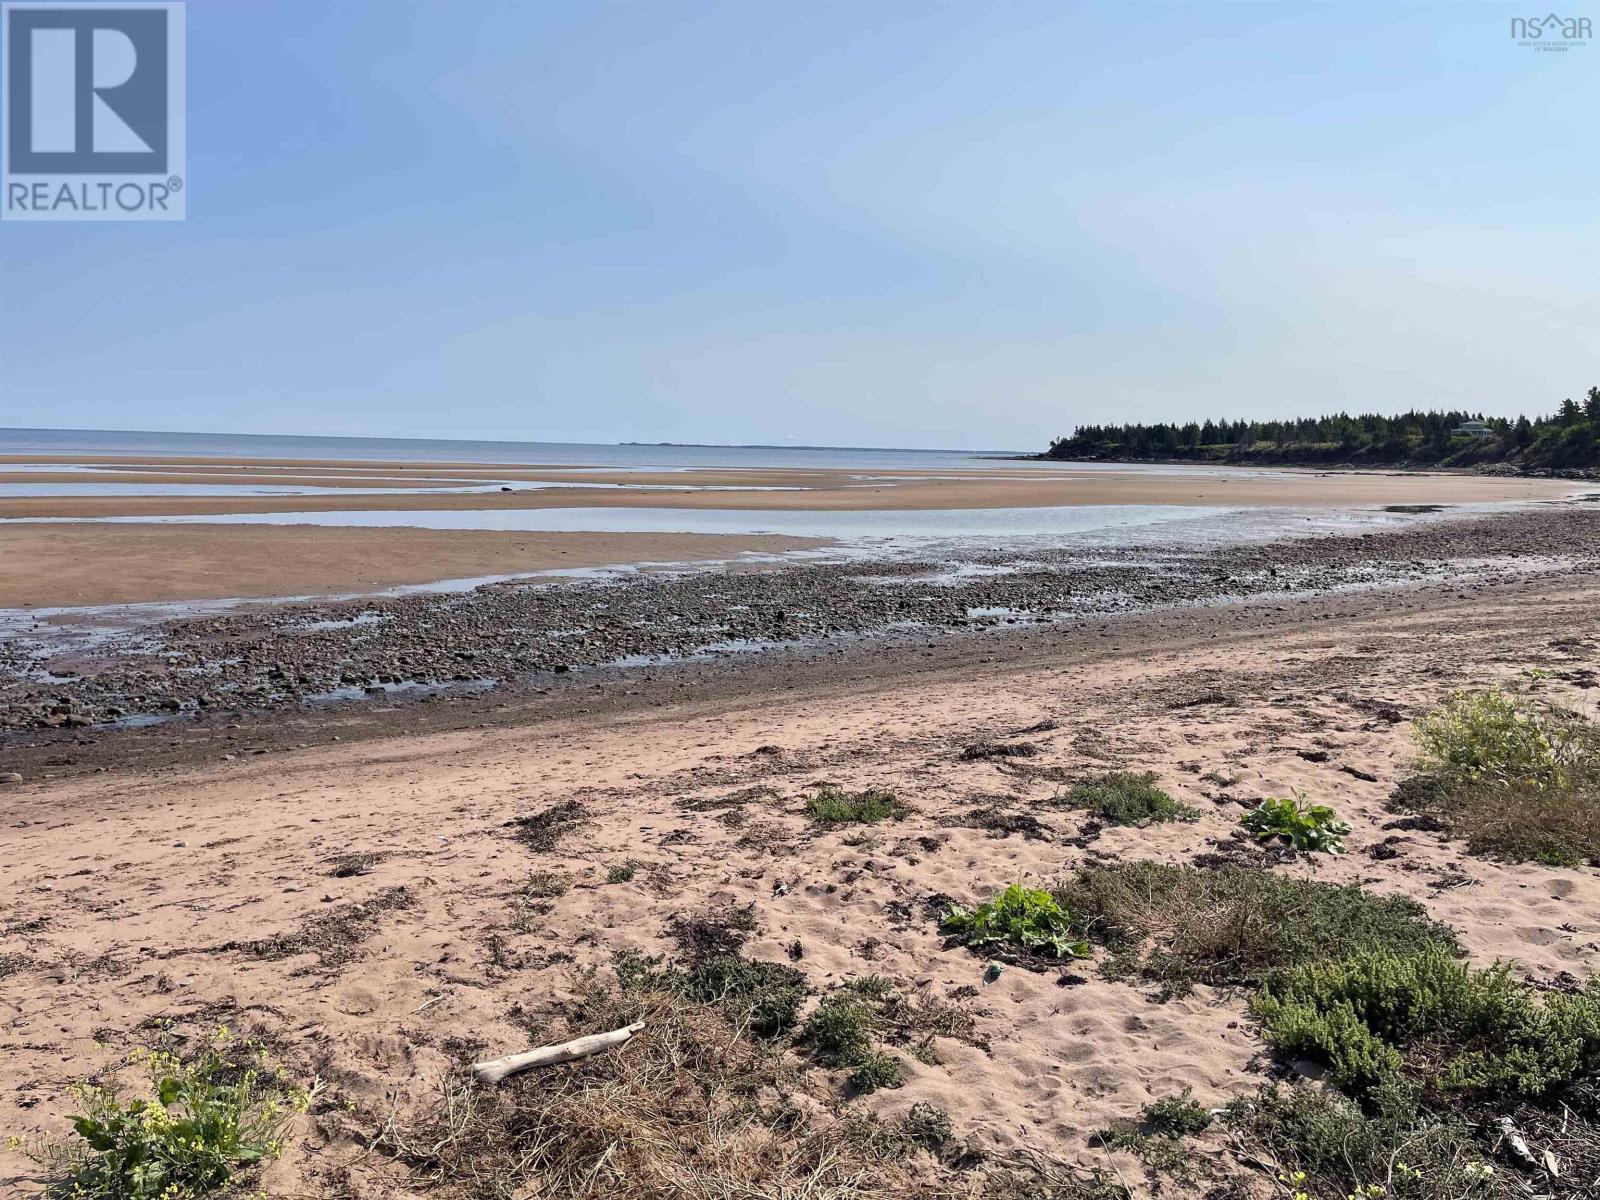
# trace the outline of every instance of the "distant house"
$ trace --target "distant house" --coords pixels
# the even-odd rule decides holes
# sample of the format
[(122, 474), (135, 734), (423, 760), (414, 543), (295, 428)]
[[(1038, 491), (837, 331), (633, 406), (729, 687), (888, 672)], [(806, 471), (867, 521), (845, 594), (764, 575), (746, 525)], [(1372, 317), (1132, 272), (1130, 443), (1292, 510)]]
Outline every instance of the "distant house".
[(1455, 436), (1466, 436), (1478, 439), (1490, 438), (1494, 433), (1484, 422), (1476, 420), (1468, 420), (1461, 423), (1453, 432)]

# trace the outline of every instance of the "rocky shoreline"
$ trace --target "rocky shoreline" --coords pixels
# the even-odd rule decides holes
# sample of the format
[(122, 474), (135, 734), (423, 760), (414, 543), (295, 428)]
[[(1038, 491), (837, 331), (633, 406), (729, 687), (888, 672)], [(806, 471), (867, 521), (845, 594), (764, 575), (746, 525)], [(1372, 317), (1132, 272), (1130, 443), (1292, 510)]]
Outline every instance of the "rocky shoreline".
[(0, 729), (10, 734), (58, 730), (76, 734), (201, 714), (255, 714), (329, 704), (383, 703), (532, 687), (556, 688), (598, 666), (645, 667), (683, 659), (891, 635), (924, 638), (996, 626), (1066, 621), (1275, 595), (1291, 596), (1452, 580), (1470, 582), (1600, 566), (1600, 507), (1566, 503), (1489, 516), (1422, 520), (1382, 531), (1291, 539), (1212, 551), (1172, 547), (973, 550), (957, 559), (865, 559), (737, 571), (698, 569), (580, 581), (510, 580), (465, 591), (242, 606), (221, 613), (181, 616), (122, 631), (59, 629), (47, 623), (17, 623), (0, 651)]

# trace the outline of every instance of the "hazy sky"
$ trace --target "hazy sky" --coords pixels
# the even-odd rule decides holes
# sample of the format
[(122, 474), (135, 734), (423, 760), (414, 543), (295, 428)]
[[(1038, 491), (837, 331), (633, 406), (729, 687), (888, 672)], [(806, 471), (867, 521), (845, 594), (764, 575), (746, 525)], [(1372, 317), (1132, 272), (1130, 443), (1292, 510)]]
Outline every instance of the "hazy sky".
[(1081, 422), (1461, 405), (1501, 413), (1545, 410), (1600, 379), (1600, 39), (1562, 54), (1518, 47), (1508, 26), (1529, 5), (1369, 3), (1071, 3), (778, 0), (581, 4), (542, 0), (193, 0), (189, 5), (189, 220), (183, 224), (0, 224), (0, 425), (513, 438), (1033, 447)]

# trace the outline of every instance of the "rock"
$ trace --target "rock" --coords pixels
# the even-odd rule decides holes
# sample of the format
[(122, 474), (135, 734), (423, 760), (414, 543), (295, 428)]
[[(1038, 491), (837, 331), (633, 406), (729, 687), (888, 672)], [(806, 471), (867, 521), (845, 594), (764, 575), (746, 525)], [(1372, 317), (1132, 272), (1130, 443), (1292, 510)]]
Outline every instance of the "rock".
[(10, 785), (21, 784), (23, 781), (23, 777), (20, 773), (14, 772), (5, 772), (0, 774), (0, 785)]

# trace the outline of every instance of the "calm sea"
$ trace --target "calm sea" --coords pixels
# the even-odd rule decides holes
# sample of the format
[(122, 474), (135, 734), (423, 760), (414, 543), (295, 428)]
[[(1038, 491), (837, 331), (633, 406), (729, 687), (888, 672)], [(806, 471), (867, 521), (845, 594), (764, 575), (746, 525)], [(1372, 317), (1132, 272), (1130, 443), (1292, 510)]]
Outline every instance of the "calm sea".
[(309, 460), (326, 459), (371, 461), (458, 462), (668, 469), (672, 467), (898, 469), (973, 467), (985, 459), (1007, 459), (1022, 455), (1021, 451), (964, 451), (883, 448), (813, 447), (617, 445), (561, 443), (84, 430), (0, 429), (0, 454), (136, 454)]

